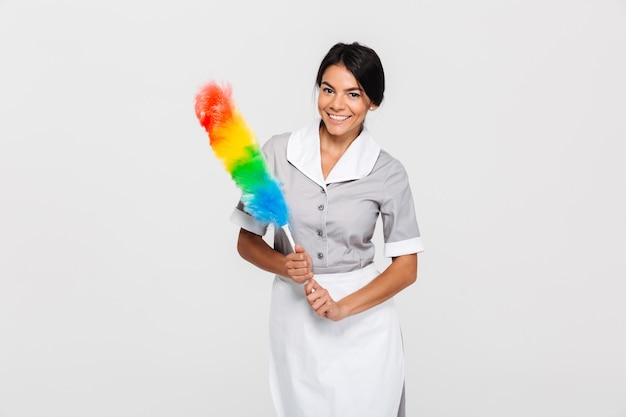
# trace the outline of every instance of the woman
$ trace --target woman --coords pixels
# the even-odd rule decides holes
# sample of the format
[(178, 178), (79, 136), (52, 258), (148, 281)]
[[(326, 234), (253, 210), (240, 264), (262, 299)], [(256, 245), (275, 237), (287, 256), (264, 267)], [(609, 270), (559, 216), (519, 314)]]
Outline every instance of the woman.
[[(260, 268), (275, 274), (270, 312), (270, 386), (277, 412), (280, 417), (322, 416), (327, 417), (395, 417), (404, 415), (404, 363), (400, 327), (393, 296), (415, 282), (417, 273), (417, 254), (423, 250), (407, 175), (401, 163), (379, 147), (364, 124), (368, 112), (377, 110), (383, 100), (385, 84), (384, 72), (380, 59), (373, 49), (355, 42), (350, 44), (338, 43), (331, 48), (321, 62), (317, 76), (319, 118), (311, 125), (293, 132), (272, 137), (262, 146), (268, 165), (280, 182), (291, 211), (290, 224), (296, 245), (294, 251), (282, 229), (274, 231), (274, 243), (272, 248), (263, 239), (268, 227), (255, 222), (240, 202), (230, 219), (241, 227), (237, 249), (243, 258)], [(385, 256), (393, 260), (383, 272), (378, 272), (374, 264), (375, 248), (372, 239), (379, 214), (382, 219)]]

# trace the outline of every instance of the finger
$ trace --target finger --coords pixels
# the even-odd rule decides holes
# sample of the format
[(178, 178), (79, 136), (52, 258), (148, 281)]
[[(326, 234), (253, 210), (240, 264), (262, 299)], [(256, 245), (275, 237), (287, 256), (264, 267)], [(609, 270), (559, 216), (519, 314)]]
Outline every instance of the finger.
[(320, 316), (323, 317), (328, 318), (332, 316), (333, 312), (333, 307), (331, 302), (328, 302), (324, 304), (323, 308), (320, 309)]
[(320, 285), (312, 278), (305, 283), (305, 293), (308, 294), (315, 292), (315, 287)]
[(311, 306), (315, 306), (313, 305), (320, 299), (322, 295), (320, 293), (313, 290), (312, 291), (307, 294), (309, 295), (306, 295), (307, 300)]
[(323, 316), (325, 311), (325, 301), (322, 299), (318, 298), (310, 302), (309, 300), (309, 302), (311, 309), (319, 316)]
[(307, 298), (312, 307), (316, 310), (318, 310), (325, 306), (329, 306), (332, 301), (328, 293), (325, 289), (321, 288), (309, 294)]
[(318, 315), (323, 316), (327, 309), (327, 305), (326, 307), (327, 302), (328, 301), (323, 298), (317, 298), (311, 305), (312, 309), (316, 311)]
[(307, 294), (308, 295), (311, 291), (313, 285), (312, 281), (314, 281), (311, 279), (304, 282), (304, 288), (305, 294)]

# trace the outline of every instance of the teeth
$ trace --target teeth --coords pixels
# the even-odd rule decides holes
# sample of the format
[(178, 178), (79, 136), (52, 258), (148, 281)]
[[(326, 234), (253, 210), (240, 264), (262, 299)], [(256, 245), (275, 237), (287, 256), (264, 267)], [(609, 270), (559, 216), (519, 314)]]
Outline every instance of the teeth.
[(348, 116), (343, 116), (333, 115), (329, 114), (329, 118), (333, 119), (331, 120), (342, 121), (346, 120), (350, 117)]

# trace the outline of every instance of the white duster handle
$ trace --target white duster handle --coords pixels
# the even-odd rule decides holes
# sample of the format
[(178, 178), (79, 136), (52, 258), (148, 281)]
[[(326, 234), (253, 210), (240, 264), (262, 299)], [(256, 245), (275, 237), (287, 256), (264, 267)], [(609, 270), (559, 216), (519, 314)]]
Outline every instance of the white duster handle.
[(281, 227), (284, 231), (291, 245), (292, 251), (295, 252), (295, 243), (294, 241), (290, 230), (288, 224), (282, 226)]

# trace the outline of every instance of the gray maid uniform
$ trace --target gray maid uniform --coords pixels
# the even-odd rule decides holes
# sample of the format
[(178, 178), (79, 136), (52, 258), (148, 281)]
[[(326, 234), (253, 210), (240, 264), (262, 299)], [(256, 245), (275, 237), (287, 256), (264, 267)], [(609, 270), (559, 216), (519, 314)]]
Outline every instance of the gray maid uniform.
[[(375, 249), (372, 239), (378, 216), (382, 218), (385, 258), (421, 252), (423, 248), (407, 174), (402, 164), (379, 147), (365, 128), (336, 164), (325, 180), (321, 173), (319, 118), (314, 124), (294, 132), (274, 136), (262, 147), (268, 164), (282, 185), (290, 210), (290, 226), (295, 242), (303, 246), (313, 258), (315, 279), (327, 289), (334, 300), (338, 300), (364, 286), (379, 274), (374, 264)], [(403, 414), (404, 361), (400, 326), (393, 298), (363, 312), (336, 322), (317, 316), (307, 302), (302, 286), (285, 277), (275, 275), (270, 310), (270, 386), (278, 417), (395, 417)], [(243, 210), (240, 203), (231, 216), (231, 221), (245, 229), (262, 236), (267, 232), (267, 227), (258, 223)], [(284, 254), (292, 250), (283, 230), (275, 230), (273, 247)]]

